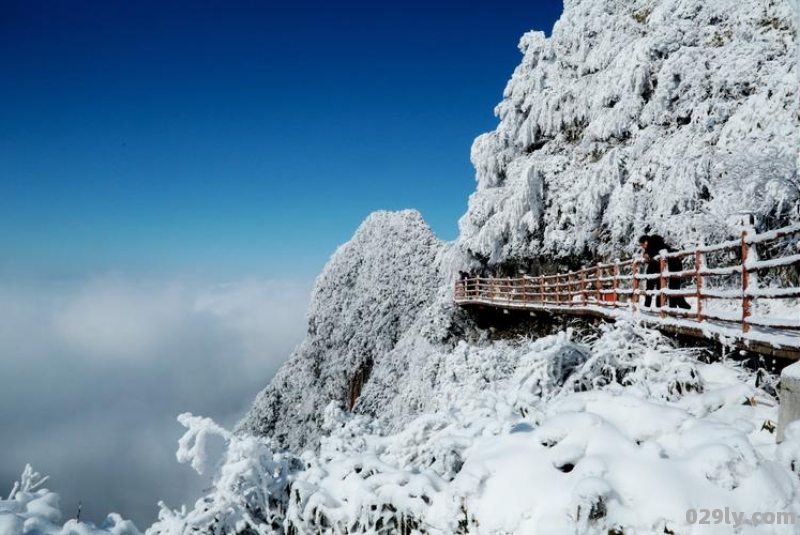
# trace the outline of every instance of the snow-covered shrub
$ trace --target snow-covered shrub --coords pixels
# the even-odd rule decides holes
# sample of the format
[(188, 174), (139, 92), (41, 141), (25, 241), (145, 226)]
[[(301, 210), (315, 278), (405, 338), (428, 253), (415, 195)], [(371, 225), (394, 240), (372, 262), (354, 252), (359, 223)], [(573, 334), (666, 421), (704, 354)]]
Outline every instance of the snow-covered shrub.
[(59, 507), (59, 495), (41, 487), (49, 479), (36, 472), (27, 464), (19, 481), (15, 483), (7, 499), (0, 499), (0, 535), (141, 535), (132, 522), (122, 519), (117, 513), (111, 513), (100, 526), (75, 518), (61, 525), (62, 514)]
[(585, 391), (615, 383), (622, 385), (634, 385), (638, 388), (646, 388), (648, 395), (668, 399), (675, 399), (689, 392), (702, 392), (702, 381), (693, 362), (691, 350), (677, 349), (658, 331), (643, 329), (628, 321), (622, 320), (613, 325), (603, 323), (599, 327), (600, 335), (590, 343), (591, 357), (571, 374), (567, 380), (565, 390)]
[[(283, 520), (288, 502), (288, 493), (293, 473), (303, 465), (295, 456), (274, 451), (267, 439), (246, 435), (237, 435), (215, 424), (212, 420), (185, 413), (179, 416), (179, 422), (189, 429), (180, 440), (177, 457), (180, 462), (188, 462), (201, 475), (213, 468), (214, 474), (212, 492), (197, 501), (193, 510), (171, 510), (161, 501), (158, 521), (146, 531), (147, 535), (182, 535), (188, 531), (209, 534), (273, 535), (283, 533)], [(215, 437), (223, 442), (222, 457), (214, 464), (210, 463), (208, 441)]]

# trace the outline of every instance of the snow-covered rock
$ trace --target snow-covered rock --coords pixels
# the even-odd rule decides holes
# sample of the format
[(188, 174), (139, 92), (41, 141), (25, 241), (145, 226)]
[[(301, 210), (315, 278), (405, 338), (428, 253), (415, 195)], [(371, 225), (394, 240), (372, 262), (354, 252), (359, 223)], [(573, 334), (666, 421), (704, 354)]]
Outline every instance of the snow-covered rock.
[(338, 401), (350, 409), (375, 369), (385, 370), (394, 365), (388, 359), (399, 340), (407, 333), (423, 310), (433, 302), (443, 281), (439, 268), (443, 244), (437, 239), (417, 211), (408, 210), (400, 212), (375, 212), (361, 225), (351, 240), (336, 251), (317, 280), (312, 296), (308, 317), (308, 336), (264, 391), (259, 394), (252, 409), (240, 424), (241, 430), (273, 437), (287, 445), (302, 446), (319, 432), (324, 407), (331, 401)]
[(460, 223), (459, 245), (474, 255), (494, 263), (517, 259), (608, 257), (635, 248), (637, 236), (650, 229), (678, 245), (727, 239), (732, 230), (727, 216), (742, 211), (754, 211), (766, 225), (800, 219), (800, 186), (795, 165), (798, 149), (797, 79), (797, 19), (790, 0), (566, 0), (564, 13), (548, 39), (542, 32), (527, 33), (519, 43), (524, 58), (515, 71), (496, 110), (501, 122), (496, 130), (478, 137), (471, 150), (479, 184)]

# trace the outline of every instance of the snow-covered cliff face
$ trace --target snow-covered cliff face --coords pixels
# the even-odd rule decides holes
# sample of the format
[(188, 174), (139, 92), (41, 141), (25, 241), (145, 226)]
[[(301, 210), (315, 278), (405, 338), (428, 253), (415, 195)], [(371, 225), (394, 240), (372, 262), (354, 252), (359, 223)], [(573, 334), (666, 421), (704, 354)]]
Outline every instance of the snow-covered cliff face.
[(767, 223), (798, 219), (800, 199), (796, 169), (798, 133), (796, 46), (797, 28), (794, 6), (790, 0), (565, 0), (565, 11), (548, 39), (540, 32), (527, 33), (519, 42), (524, 58), (514, 73), (496, 110), (501, 122), (496, 130), (478, 137), (471, 150), (479, 184), (460, 223), (460, 247), (493, 263), (516, 258), (611, 256), (633, 247), (637, 235), (650, 229), (680, 245), (729, 237), (731, 213), (752, 209)]
[(433, 302), (443, 281), (439, 267), (443, 244), (437, 239), (417, 211), (409, 210), (395, 213), (377, 212), (369, 216), (350, 241), (337, 250), (316, 282), (309, 311), (307, 337), (267, 388), (259, 394), (252, 409), (240, 424), (240, 429), (262, 435), (270, 435), (286, 445), (301, 446), (318, 433), (324, 407), (331, 401), (338, 401), (346, 408), (351, 408), (375, 370), (384, 375), (394, 366), (388, 360), (401, 337), (408, 332), (422, 311)]

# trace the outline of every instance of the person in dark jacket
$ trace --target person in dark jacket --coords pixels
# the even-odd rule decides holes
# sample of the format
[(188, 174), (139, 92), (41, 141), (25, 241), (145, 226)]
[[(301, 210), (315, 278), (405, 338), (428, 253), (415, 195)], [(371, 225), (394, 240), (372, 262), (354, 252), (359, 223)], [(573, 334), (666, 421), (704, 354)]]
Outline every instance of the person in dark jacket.
[[(643, 249), (645, 261), (647, 262), (646, 275), (660, 274), (660, 260), (656, 259), (662, 250), (669, 252), (674, 252), (674, 249), (667, 245), (663, 238), (657, 235), (644, 235), (639, 238), (639, 242)], [(674, 308), (690, 309), (691, 307), (683, 296), (668, 296), (669, 307)], [(667, 269), (671, 272), (679, 272), (683, 270), (681, 258), (669, 258), (667, 261)], [(646, 289), (649, 291), (661, 288), (659, 278), (653, 278), (646, 281)], [(681, 286), (681, 279), (677, 278), (668, 278), (668, 288), (672, 290), (678, 290)], [(645, 307), (650, 307), (653, 295), (645, 295)], [(656, 303), (659, 304), (657, 299)]]

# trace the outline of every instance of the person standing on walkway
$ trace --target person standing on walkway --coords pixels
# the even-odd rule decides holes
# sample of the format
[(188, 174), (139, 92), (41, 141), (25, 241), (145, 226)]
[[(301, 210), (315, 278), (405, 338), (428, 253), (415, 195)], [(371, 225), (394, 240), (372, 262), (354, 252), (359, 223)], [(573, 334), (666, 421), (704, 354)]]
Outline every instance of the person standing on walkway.
[[(644, 252), (644, 258), (647, 263), (646, 274), (649, 276), (660, 274), (660, 260), (656, 259), (662, 250), (669, 252), (674, 252), (674, 249), (668, 246), (662, 237), (658, 235), (644, 235), (639, 238), (639, 243)], [(673, 308), (690, 309), (691, 307), (683, 296), (668, 296), (669, 307)], [(667, 261), (667, 269), (671, 272), (679, 272), (683, 270), (681, 258), (669, 258)], [(659, 277), (655, 277), (646, 279), (646, 290), (649, 292), (660, 288), (660, 281)], [(669, 277), (668, 280), (668, 289), (673, 290), (679, 290), (681, 286), (681, 279)], [(648, 293), (645, 297), (645, 307), (650, 308), (653, 296)]]

